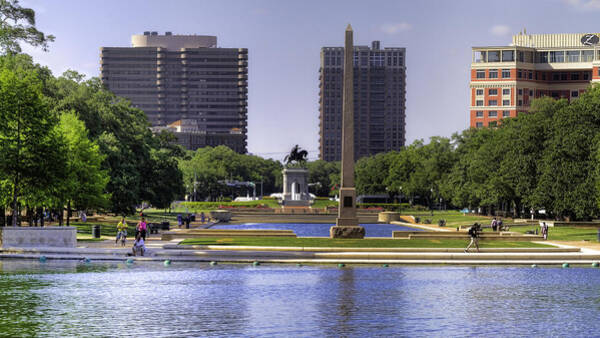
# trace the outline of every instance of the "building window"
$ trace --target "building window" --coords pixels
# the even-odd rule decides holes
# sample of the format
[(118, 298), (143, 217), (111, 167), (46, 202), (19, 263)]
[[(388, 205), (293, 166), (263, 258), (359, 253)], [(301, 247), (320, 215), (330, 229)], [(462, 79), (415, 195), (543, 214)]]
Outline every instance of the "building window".
[(482, 106), (484, 105), (484, 101), (482, 100), (477, 100), (476, 102), (476, 106)]
[(488, 117), (492, 118), (493, 116), (494, 118), (497, 117), (497, 111), (489, 111), (488, 113)]
[(510, 78), (510, 69), (503, 69), (502, 72), (502, 78)]
[(581, 56), (581, 62), (592, 62), (593, 60), (593, 53), (595, 53), (591, 50), (583, 50)]
[(522, 100), (518, 100), (518, 106), (522, 106), (523, 105), (523, 101)]
[(489, 72), (489, 78), (498, 78), (498, 70), (496, 69), (490, 69)]
[(536, 61), (539, 63), (548, 63), (548, 52), (536, 52)]
[(572, 91), (571, 93), (571, 97), (573, 98), (577, 98), (579, 93), (578, 91)]
[(542, 80), (545, 81), (546, 79), (546, 73), (542, 73)]
[(523, 95), (523, 89), (518, 89), (518, 95)]
[(481, 79), (485, 78), (485, 71), (483, 70), (477, 70), (476, 73), (476, 77), (477, 79)]
[(566, 81), (567, 79), (567, 73), (564, 72), (560, 73), (561, 82), (562, 81)]
[(503, 118), (510, 117), (510, 111), (506, 110), (504, 111), (503, 112)]
[(510, 95), (510, 89), (503, 89), (502, 92), (503, 95)]
[(533, 96), (534, 95), (533, 90), (529, 90), (529, 96)]
[(488, 91), (488, 95), (492, 96), (493, 95), (498, 95), (498, 93), (497, 89), (489, 89)]
[(483, 95), (484, 93), (483, 89), (476, 89), (476, 95), (479, 96)]
[(532, 80), (531, 79), (533, 78), (533, 75), (532, 71), (529, 71), (528, 75), (528, 79)]
[[(590, 74), (588, 72), (584, 72), (583, 75), (583, 80), (589, 80)], [(600, 74), (600, 69), (599, 71), (599, 76)]]
[(571, 80), (575, 81), (579, 80), (579, 73), (575, 72), (573, 73), (571, 73)]
[(558, 81), (560, 78), (560, 74), (558, 73), (552, 73), (552, 80), (554, 81)]
[(476, 118), (483, 118), (483, 111), (476, 111)]
[(522, 74), (521, 70), (518, 70), (517, 72), (517, 76), (518, 78), (522, 78)]
[(488, 106), (497, 106), (497, 100), (489, 100), (488, 102)]
[(567, 51), (567, 62), (579, 62), (580, 56), (580, 51), (576, 50), (578, 51)]
[(510, 104), (510, 100), (503, 100), (502, 102), (503, 106), (509, 106)]
[(483, 127), (483, 123), (481, 122), (476, 122), (476, 128), (482, 128)]
[(500, 51), (489, 51), (488, 54), (488, 62), (500, 62)]
[(551, 51), (550, 54), (550, 62), (555, 62), (560, 63), (564, 62), (564, 51)]
[(506, 51), (502, 51), (502, 61), (505, 62), (510, 62), (514, 61), (514, 51), (510, 50), (504, 50)]

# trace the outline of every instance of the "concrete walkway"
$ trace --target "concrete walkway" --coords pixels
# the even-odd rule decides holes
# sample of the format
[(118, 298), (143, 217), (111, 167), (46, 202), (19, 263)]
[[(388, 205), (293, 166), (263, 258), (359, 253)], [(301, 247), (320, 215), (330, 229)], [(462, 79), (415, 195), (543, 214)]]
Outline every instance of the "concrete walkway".
[(392, 248), (313, 248), (221, 246), (180, 246), (177, 239), (170, 242), (162, 241), (157, 238), (149, 238), (147, 242), (148, 251), (146, 257), (131, 257), (126, 255), (131, 251), (131, 241), (125, 248), (115, 247), (113, 240), (98, 242), (82, 242), (78, 248), (0, 248), (0, 259), (30, 259), (37, 260), (43, 255), (46, 259), (67, 260), (122, 261), (131, 258), (136, 261), (163, 261), (168, 259), (174, 262), (220, 262), (243, 263), (258, 261), (265, 263), (339, 264), (401, 264), (434, 265), (446, 264), (453, 265), (560, 265), (564, 263), (587, 265), (600, 261), (600, 245), (595, 245), (581, 249), (575, 246), (552, 242), (544, 242), (544, 244), (555, 244), (556, 248), (523, 248), (497, 249), (493, 248), (483, 249), (478, 253), (464, 253), (460, 248)]

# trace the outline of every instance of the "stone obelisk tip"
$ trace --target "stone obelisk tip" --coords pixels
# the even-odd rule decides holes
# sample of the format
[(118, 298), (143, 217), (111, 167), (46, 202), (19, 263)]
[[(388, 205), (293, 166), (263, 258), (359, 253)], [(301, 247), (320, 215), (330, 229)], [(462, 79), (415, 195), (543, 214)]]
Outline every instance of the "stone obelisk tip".
[(352, 31), (353, 30), (351, 24), (348, 24), (347, 29), (346, 27), (346, 31)]

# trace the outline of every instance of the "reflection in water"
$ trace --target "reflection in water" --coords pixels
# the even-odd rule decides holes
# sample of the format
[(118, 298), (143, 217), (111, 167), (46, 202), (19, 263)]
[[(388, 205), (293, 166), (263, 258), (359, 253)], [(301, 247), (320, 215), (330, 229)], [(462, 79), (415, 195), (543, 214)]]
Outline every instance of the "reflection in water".
[(504, 267), (399, 267), (382, 268), (358, 266), (341, 269), (330, 266), (308, 266), (270, 265), (255, 267), (240, 264), (218, 265), (173, 263), (170, 268), (158, 263), (112, 264), (53, 262), (42, 264), (36, 262), (0, 261), (0, 336), (82, 336), (333, 336), (460, 336), (584, 336), (597, 331), (600, 314), (600, 270), (578, 268), (564, 269), (542, 268), (536, 269)]

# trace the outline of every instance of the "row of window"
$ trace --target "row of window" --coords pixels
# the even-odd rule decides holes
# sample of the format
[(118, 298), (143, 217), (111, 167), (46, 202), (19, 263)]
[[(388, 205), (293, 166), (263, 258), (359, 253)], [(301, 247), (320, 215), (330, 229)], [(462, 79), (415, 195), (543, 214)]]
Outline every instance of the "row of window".
[[(588, 71), (578, 72), (545, 72), (517, 69), (517, 79), (523, 79), (547, 81), (590, 81), (592, 73)], [(499, 74), (499, 69), (489, 69), (487, 79), (497, 79)], [(511, 78), (510, 69), (501, 69), (501, 79)], [(476, 79), (486, 79), (486, 70), (476, 70)], [(600, 76), (600, 67), (597, 74)]]
[[(488, 72), (488, 78), (493, 79), (498, 78), (499, 70), (497, 69), (489, 69)], [(479, 79), (485, 79), (486, 77), (486, 71), (484, 70), (477, 70), (476, 73), (476, 78)], [(510, 69), (503, 69), (502, 68), (501, 73), (502, 78), (510, 78), (511, 74)]]
[[(488, 89), (488, 95), (493, 96), (499, 95), (498, 94), (498, 89)], [(506, 89), (502, 89), (502, 95), (510, 95), (511, 90), (508, 88), (504, 88)], [(476, 96), (480, 96), (484, 95), (484, 90), (482, 89), (476, 89)]]
[[(559, 51), (540, 51), (536, 52), (522, 51), (517, 51), (517, 61), (531, 63), (562, 63), (585, 62), (592, 62), (594, 59), (594, 50), (561, 50)], [(487, 51), (474, 51), (474, 62), (478, 63), (493, 62), (515, 62), (515, 55), (514, 50), (491, 50)], [(600, 58), (600, 51), (598, 51), (598, 58)]]
[[(488, 111), (488, 117), (490, 118), (494, 118), (498, 117), (498, 112), (496, 111)], [(510, 111), (506, 110), (504, 111), (502, 111), (502, 116), (503, 118), (510, 117)], [(482, 111), (476, 111), (476, 118), (483, 118), (484, 116), (484, 112)]]
[[(498, 100), (488, 100), (488, 102), (487, 106), (498, 106)], [(510, 106), (511, 104), (510, 99), (506, 100), (502, 100), (502, 106)], [(484, 106), (484, 100), (476, 100), (476, 106)]]

